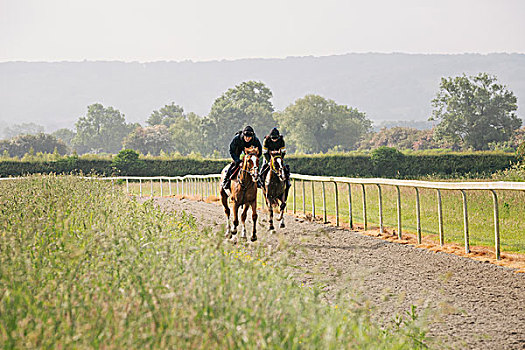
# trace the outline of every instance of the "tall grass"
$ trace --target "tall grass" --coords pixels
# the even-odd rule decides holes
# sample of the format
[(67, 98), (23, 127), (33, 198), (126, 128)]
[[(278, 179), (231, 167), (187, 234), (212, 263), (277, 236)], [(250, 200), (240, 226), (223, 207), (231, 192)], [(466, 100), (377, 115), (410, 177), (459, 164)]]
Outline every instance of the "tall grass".
[(410, 317), (390, 328), (381, 328), (372, 323), (367, 309), (341, 300), (335, 306), (324, 303), (319, 289), (301, 287), (285, 273), (284, 262), (261, 247), (250, 253), (242, 248), (224, 244), (222, 238), (213, 236), (206, 230), (197, 230), (193, 218), (183, 213), (168, 213), (160, 211), (150, 202), (139, 204), (105, 182), (78, 179), (74, 177), (34, 176), (21, 180), (0, 182), (0, 345), (6, 349), (43, 347), (50, 348), (275, 348), (283, 349), (318, 348), (328, 349), (343, 348), (397, 349), (425, 347), (425, 336), (416, 317)]

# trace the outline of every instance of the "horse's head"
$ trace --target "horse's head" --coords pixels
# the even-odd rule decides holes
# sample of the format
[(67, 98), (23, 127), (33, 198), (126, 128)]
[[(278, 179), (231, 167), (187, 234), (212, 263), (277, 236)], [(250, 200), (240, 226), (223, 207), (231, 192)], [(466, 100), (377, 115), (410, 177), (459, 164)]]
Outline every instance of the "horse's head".
[(258, 149), (255, 147), (251, 147), (249, 148), (245, 148), (244, 152), (245, 154), (243, 161), (242, 169), (243, 171), (243, 175), (248, 175), (252, 177), (252, 182), (257, 182), (259, 167)]
[(271, 151), (270, 153), (271, 159), (270, 164), (272, 172), (273, 172), (278, 176), (281, 181), (285, 181), (286, 180), (286, 176), (281, 152), (279, 151)]

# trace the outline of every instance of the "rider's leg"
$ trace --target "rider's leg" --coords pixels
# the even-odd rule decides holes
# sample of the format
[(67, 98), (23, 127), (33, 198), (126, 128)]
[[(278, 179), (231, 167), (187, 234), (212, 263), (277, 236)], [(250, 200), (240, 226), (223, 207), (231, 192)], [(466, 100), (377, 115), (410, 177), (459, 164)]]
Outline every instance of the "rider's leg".
[(264, 188), (264, 183), (266, 176), (267, 173), (269, 169), (269, 165), (268, 163), (264, 163), (260, 174), (259, 173), (258, 182), (258, 187), (260, 188)]
[(287, 182), (287, 188), (288, 190), (291, 186), (290, 171), (289, 165), (287, 163), (285, 166), (284, 164), (286, 178)]

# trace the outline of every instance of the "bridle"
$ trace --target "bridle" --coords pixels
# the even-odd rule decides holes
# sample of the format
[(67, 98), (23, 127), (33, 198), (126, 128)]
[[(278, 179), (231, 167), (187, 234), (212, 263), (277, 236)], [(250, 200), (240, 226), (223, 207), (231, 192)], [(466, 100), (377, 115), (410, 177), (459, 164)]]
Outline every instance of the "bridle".
[[(284, 168), (282, 164), (282, 156), (279, 152), (273, 153), (273, 151), (271, 155), (270, 166), (270, 170), (277, 176), (278, 176), (281, 181), (285, 180)], [(277, 170), (276, 164), (280, 165), (279, 166)], [(278, 159), (279, 160), (281, 161), (279, 163)]]
[[(242, 182), (243, 177), (245, 177), (240, 174), (247, 174), (251, 177), (253, 182), (255, 183), (257, 182), (258, 172), (258, 157), (254, 154), (250, 153), (246, 153), (244, 158), (242, 167), (240, 169), (240, 173), (238, 179), (239, 183), (243, 188), (248, 185)], [(250, 169), (246, 169), (250, 163), (250, 161), (253, 165)]]

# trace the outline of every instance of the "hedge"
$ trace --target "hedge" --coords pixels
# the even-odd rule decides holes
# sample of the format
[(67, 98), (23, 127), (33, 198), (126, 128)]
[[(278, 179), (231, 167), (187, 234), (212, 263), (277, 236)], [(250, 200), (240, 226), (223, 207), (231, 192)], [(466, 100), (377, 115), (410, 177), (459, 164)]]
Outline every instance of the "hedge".
[[(327, 155), (305, 156), (288, 156), (285, 161), (290, 165), (291, 171), (298, 174), (356, 177), (378, 177), (415, 178), (430, 175), (436, 175), (441, 177), (464, 176), (486, 176), (499, 170), (508, 168), (510, 164), (517, 161), (514, 155), (482, 153), (475, 154), (404, 155), (392, 162), (387, 159), (373, 160), (369, 155)], [(111, 160), (106, 159), (96, 160), (88, 160), (72, 157), (68, 157), (55, 161), (0, 161), (0, 177), (17, 176), (35, 173), (77, 173), (105, 175), (162, 176), (181, 176), (189, 174), (204, 174), (219, 173), (230, 160), (202, 160), (183, 158), (162, 160), (158, 159), (140, 159), (135, 163), (120, 169), (116, 168)]]

